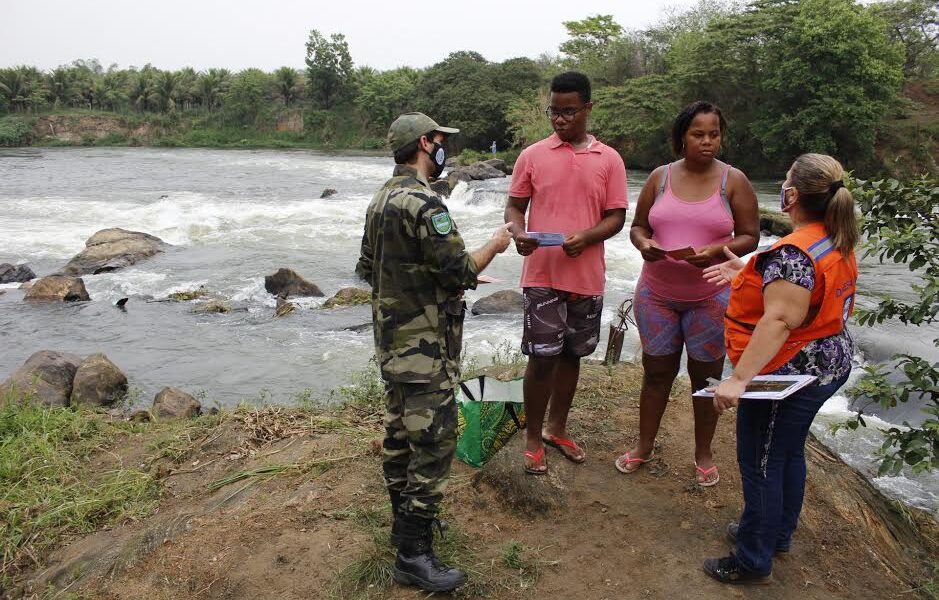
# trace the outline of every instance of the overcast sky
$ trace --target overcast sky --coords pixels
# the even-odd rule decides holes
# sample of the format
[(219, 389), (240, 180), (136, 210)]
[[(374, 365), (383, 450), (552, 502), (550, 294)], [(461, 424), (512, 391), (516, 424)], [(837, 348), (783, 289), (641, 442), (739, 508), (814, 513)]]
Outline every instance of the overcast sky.
[(475, 0), (471, 2), (398, 2), (375, 0), (333, 0), (328, 2), (309, 0), (161, 0), (155, 3), (129, 0), (6, 0), (0, 21), (0, 67), (28, 64), (47, 70), (80, 58), (96, 58), (106, 67), (114, 62), (123, 68), (151, 63), (161, 69), (225, 67), (234, 70), (255, 66), (269, 72), (284, 65), (302, 68), (309, 29), (318, 29), (322, 34), (345, 33), (354, 62), (383, 70), (404, 65), (422, 67), (438, 62), (455, 50), (476, 50), (493, 62), (519, 56), (535, 57), (544, 52), (556, 53), (558, 46), (566, 37), (562, 22), (597, 14), (611, 14), (624, 27), (638, 29), (657, 23), (669, 8), (680, 9), (695, 4), (695, 0)]

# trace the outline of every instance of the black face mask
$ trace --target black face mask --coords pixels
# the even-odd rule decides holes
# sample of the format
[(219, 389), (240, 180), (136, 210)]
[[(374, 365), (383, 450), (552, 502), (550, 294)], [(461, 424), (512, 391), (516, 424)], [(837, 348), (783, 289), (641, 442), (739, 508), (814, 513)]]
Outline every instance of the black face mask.
[(444, 148), (441, 144), (435, 142), (432, 151), (428, 153), (434, 165), (434, 171), (432, 175), (433, 179), (439, 177), (442, 173), (446, 165), (446, 152)]

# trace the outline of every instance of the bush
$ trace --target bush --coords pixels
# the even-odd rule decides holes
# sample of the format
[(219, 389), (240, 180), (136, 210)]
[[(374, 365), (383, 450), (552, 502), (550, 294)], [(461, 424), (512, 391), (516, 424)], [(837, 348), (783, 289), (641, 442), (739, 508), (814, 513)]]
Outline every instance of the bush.
[(33, 141), (33, 130), (31, 125), (26, 119), (18, 117), (8, 117), (0, 119), (0, 147), (6, 147), (27, 146)]
[(507, 165), (514, 165), (522, 149), (514, 149), (498, 151), (494, 157), (490, 152), (484, 152), (466, 149), (456, 156), (457, 165), (469, 165), (494, 158), (504, 160)]
[(128, 145), (128, 139), (125, 134), (118, 132), (111, 132), (94, 142), (94, 145), (101, 146), (124, 146)]

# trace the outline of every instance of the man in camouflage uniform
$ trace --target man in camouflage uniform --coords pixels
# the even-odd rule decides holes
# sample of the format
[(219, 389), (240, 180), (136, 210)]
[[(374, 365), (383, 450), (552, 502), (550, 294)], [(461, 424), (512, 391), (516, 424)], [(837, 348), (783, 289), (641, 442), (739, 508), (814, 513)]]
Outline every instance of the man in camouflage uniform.
[(396, 119), (389, 130), (388, 143), (394, 153), (396, 166), (393, 176), (377, 191), (368, 208), (357, 273), (372, 285), (373, 327), (377, 358), (386, 387), (386, 404), (383, 470), (394, 513), (392, 541), (399, 546), (394, 571), (396, 581), (430, 591), (451, 591), (466, 582), (464, 574), (439, 563), (432, 550), (432, 530), (447, 481), (456, 445), (457, 407), (453, 390), (459, 381), (464, 311), (463, 290), (476, 288), (478, 275), (498, 253), (504, 252), (511, 238), (507, 226), (501, 226), (481, 249), (469, 253), (445, 205), (431, 190), (427, 179), (441, 174), (446, 158), (442, 143), (446, 136), (459, 130), (440, 126), (422, 113), (407, 113)]

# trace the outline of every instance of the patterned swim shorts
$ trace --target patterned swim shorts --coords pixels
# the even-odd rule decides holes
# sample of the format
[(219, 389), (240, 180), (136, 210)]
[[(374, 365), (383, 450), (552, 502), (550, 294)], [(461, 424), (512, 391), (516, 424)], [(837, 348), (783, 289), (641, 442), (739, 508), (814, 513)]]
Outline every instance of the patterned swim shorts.
[(644, 354), (652, 356), (663, 356), (681, 352), (683, 345), (687, 347), (688, 357), (701, 362), (710, 362), (722, 359), (726, 352), (724, 337), (724, 317), (730, 294), (729, 286), (712, 297), (697, 301), (683, 301), (671, 300), (655, 294), (640, 280), (635, 291), (633, 309)]
[(524, 322), (522, 342), (522, 352), (526, 355), (540, 357), (557, 356), (563, 352), (571, 356), (584, 357), (594, 352), (599, 341), (603, 296), (586, 296), (549, 288), (532, 287), (523, 289), (524, 303)]

